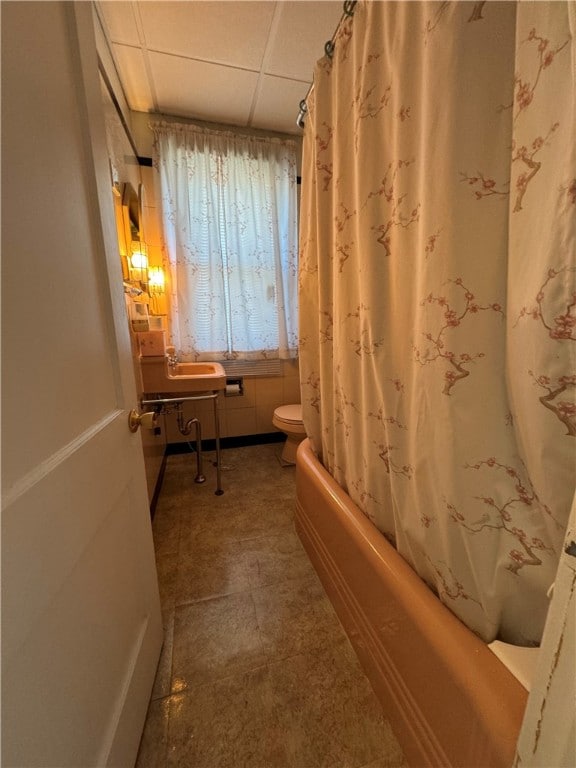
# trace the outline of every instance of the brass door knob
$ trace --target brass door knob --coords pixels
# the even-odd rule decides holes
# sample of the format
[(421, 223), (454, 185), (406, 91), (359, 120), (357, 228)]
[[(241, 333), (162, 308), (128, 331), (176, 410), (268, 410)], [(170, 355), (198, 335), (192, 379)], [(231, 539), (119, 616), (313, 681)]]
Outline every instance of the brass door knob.
[(128, 421), (129, 430), (134, 434), (140, 426), (149, 429), (153, 429), (157, 426), (158, 416), (157, 412), (147, 412), (140, 414), (137, 410), (133, 409), (129, 412)]

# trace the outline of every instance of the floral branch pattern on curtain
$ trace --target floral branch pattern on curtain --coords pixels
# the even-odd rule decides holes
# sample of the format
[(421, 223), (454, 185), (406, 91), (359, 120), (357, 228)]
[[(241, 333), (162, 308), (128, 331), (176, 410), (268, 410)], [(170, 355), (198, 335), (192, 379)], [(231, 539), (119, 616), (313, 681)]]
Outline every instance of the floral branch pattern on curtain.
[(203, 360), (291, 358), (297, 355), (297, 255), (296, 162), (294, 141), (209, 130), (192, 125), (161, 122), (153, 125), (155, 141), (155, 164), (160, 176), (164, 239), (170, 268), (172, 342), (184, 359)]
[(462, 288), (465, 301), (459, 310), (454, 309), (448, 302), (447, 296), (435, 296), (430, 294), (421, 302), (421, 306), (428, 304), (435, 304), (442, 308), (444, 319), (444, 323), (436, 334), (426, 332), (425, 337), (430, 346), (422, 352), (418, 349), (414, 349), (417, 361), (424, 365), (442, 358), (455, 370), (446, 370), (444, 374), (445, 383), (442, 390), (444, 394), (450, 395), (454, 386), (461, 380), (470, 375), (469, 366), (477, 359), (485, 357), (485, 352), (472, 353), (468, 352), (456, 353), (446, 348), (447, 344), (445, 333), (450, 329), (459, 327), (467, 316), (490, 310), (503, 314), (501, 305), (497, 303), (486, 305), (479, 305), (474, 294), (463, 285), (461, 277), (448, 281)]
[(576, 171), (574, 53), (566, 3), (450, 2), (360, 3), (336, 33), (334, 56), (318, 62), (309, 99), (304, 141), (300, 274), (300, 364), (304, 421), (314, 449), (332, 475), (449, 608), (484, 639), (531, 645), (539, 643), (548, 608), (547, 590), (554, 579), (576, 481), (576, 352)]

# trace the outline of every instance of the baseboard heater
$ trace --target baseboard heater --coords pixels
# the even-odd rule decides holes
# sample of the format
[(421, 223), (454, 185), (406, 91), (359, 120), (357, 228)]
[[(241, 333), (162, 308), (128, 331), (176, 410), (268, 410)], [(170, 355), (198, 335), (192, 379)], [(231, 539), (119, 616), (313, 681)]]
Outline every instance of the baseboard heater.
[(237, 378), (253, 376), (266, 377), (276, 377), (282, 375), (282, 361), (279, 359), (271, 360), (226, 360), (220, 361), (226, 372), (227, 378)]

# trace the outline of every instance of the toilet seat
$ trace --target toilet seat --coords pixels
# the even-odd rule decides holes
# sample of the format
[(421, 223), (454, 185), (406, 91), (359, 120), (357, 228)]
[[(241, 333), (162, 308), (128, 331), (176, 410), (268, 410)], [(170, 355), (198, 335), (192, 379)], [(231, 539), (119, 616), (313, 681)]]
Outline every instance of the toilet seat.
[(280, 461), (285, 466), (295, 465), (296, 459), (296, 454), (298, 446), (306, 436), (305, 430), (302, 418), (302, 409), (301, 404), (293, 404), (280, 406), (275, 409), (272, 420), (273, 425), (278, 429), (286, 434), (286, 441), (285, 441)]
[(291, 405), (283, 405), (275, 409), (274, 416), (278, 421), (295, 426), (303, 425), (301, 404), (295, 404)]

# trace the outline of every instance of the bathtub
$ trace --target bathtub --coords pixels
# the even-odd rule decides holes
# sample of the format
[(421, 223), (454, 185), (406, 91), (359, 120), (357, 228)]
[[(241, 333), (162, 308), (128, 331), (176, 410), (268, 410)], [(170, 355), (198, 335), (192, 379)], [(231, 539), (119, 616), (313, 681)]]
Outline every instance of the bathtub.
[(296, 528), (380, 701), (410, 766), (485, 768), (510, 768), (527, 699), (527, 690), (489, 648), (445, 607), (357, 507), (317, 460), (308, 440), (304, 440), (298, 451), (296, 473), (297, 497)]

